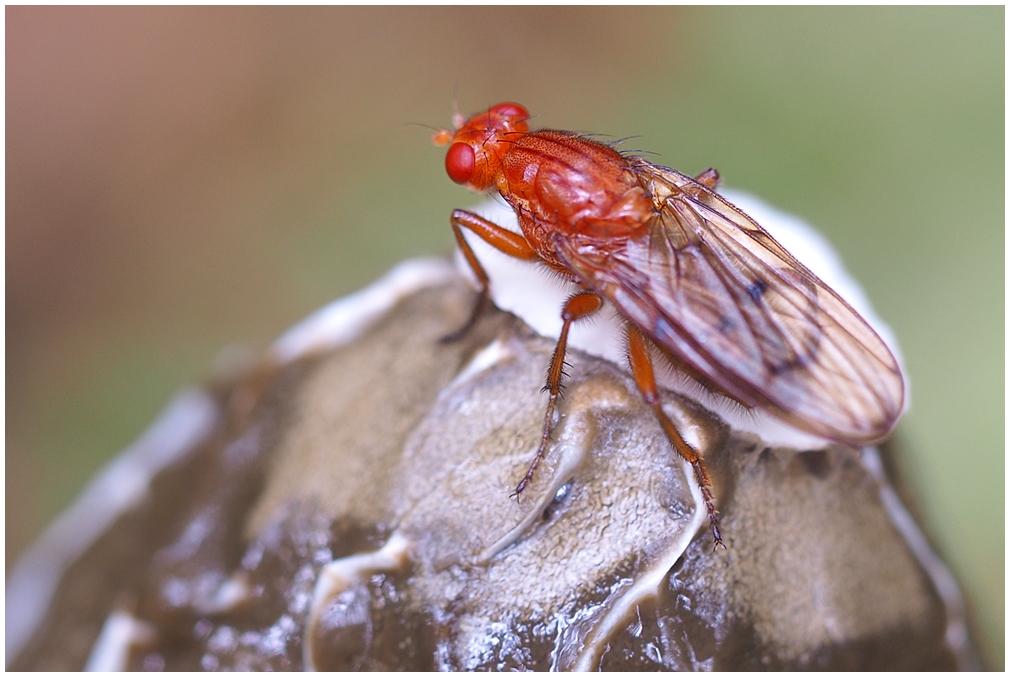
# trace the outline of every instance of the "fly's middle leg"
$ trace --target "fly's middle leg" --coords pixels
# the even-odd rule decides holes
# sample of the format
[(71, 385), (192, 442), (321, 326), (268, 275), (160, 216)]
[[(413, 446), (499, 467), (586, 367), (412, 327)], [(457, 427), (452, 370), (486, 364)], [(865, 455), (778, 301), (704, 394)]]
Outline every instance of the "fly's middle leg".
[(562, 389), (562, 380), (565, 375), (564, 368), (568, 334), (572, 323), (594, 314), (603, 306), (602, 298), (592, 292), (579, 292), (568, 298), (562, 310), (561, 316), (563, 321), (562, 329), (548, 368), (544, 390), (549, 393), (548, 407), (545, 415), (541, 439), (537, 452), (527, 472), (514, 491), (513, 496), (520, 496), (531, 480), (536, 468), (544, 457), (550, 440), (550, 435), (556, 403)]

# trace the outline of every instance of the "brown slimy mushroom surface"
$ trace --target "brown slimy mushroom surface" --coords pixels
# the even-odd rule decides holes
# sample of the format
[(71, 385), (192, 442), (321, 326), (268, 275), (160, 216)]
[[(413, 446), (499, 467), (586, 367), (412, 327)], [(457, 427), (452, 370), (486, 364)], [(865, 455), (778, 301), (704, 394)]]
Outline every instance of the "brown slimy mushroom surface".
[(463, 321), (472, 295), (460, 281), (410, 293), (353, 339), (282, 364), (272, 363), (208, 390), (215, 414), (203, 437), (150, 477), (147, 492), (76, 556), (69, 557), (48, 605), (9, 667), (16, 669), (321, 669), (919, 669), (964, 667), (971, 649), (948, 642), (951, 607), (882, 502), (882, 484), (853, 450), (834, 447), (814, 452), (768, 447), (752, 434), (736, 432), (691, 400), (667, 394), (667, 412), (705, 452), (712, 470), (727, 548), (715, 551), (695, 486), (625, 372), (606, 361), (574, 351), (550, 453), (520, 500), (509, 497), (538, 443), (543, 411), (542, 378), (553, 344), (507, 313), (490, 311), (462, 341), (443, 345), (437, 340)]

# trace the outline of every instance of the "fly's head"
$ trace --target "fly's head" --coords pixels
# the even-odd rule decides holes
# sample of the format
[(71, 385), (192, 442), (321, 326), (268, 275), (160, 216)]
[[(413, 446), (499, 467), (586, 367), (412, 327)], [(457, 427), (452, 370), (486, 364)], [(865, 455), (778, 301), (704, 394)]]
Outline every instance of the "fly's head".
[(504, 155), (512, 143), (529, 132), (529, 112), (522, 106), (515, 103), (501, 103), (466, 120), (458, 115), (454, 117), (455, 130), (442, 130), (435, 134), (433, 141), (438, 145), (449, 145), (446, 157), (446, 171), (453, 181), (466, 186), (476, 192), (486, 192), (495, 186), (497, 177), (501, 176)]

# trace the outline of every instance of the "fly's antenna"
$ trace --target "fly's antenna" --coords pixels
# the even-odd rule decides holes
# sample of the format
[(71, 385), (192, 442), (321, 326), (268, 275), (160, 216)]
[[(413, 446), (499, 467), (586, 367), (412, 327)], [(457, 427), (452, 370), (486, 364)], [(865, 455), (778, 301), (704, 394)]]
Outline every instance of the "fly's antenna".
[(438, 132), (439, 131), (444, 131), (440, 128), (426, 123), (414, 122), (412, 121), (404, 123), (404, 126), (418, 126)]
[(447, 130), (424, 123), (414, 122), (406, 122), (404, 126), (419, 126), (434, 131), (432, 137), (432, 141), (435, 145), (440, 146), (447, 145), (455, 133), (451, 130)]

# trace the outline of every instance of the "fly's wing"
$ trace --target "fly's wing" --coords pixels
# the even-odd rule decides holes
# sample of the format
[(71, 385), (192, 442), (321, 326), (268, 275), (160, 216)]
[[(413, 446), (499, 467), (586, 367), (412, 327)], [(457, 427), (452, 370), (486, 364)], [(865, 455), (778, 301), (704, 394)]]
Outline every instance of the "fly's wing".
[(719, 390), (748, 406), (765, 408), (796, 426), (820, 436), (855, 446), (880, 439), (891, 430), (903, 408), (904, 386), (898, 363), (882, 340), (849, 305), (793, 257), (753, 220), (709, 189), (678, 172), (639, 160), (635, 168), (661, 208), (640, 237), (617, 241), (579, 236), (555, 239), (558, 257), (590, 288), (604, 296), (666, 352)]

